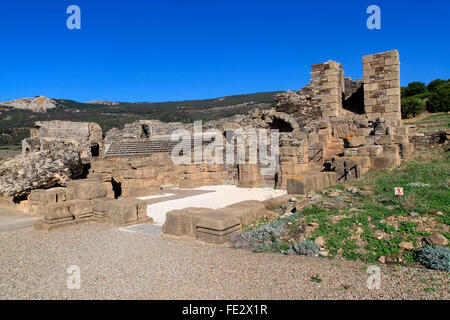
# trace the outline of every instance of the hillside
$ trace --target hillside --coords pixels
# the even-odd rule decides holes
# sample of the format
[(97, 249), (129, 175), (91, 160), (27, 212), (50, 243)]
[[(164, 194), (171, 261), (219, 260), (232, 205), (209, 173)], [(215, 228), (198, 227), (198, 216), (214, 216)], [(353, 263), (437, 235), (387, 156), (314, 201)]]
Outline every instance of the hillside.
[(91, 121), (100, 124), (104, 132), (114, 127), (122, 128), (124, 124), (141, 119), (156, 119), (165, 122), (192, 122), (196, 120), (206, 121), (241, 114), (245, 114), (252, 109), (256, 108), (267, 109), (275, 102), (275, 95), (281, 92), (265, 92), (261, 93), (228, 96), (212, 99), (151, 103), (147, 102), (137, 103), (121, 102), (107, 103), (103, 101), (96, 101), (85, 103), (64, 99), (50, 99), (56, 103), (56, 108), (47, 109), (43, 112), (35, 112), (28, 110), (15, 108), (0, 102), (0, 145), (15, 145), (28, 136), (29, 132), (35, 121), (61, 120), (80, 121)]

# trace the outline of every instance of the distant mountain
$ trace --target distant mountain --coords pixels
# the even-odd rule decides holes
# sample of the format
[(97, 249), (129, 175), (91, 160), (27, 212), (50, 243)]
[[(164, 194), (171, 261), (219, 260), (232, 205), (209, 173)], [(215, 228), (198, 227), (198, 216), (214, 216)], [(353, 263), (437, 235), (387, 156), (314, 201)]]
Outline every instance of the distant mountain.
[(275, 96), (282, 91), (227, 96), (213, 99), (162, 102), (155, 103), (147, 102), (132, 103), (128, 102), (114, 102), (99, 100), (86, 103), (65, 99), (50, 99), (45, 97), (23, 98), (8, 102), (0, 103), (0, 145), (11, 144), (19, 144), (21, 140), (29, 135), (29, 128), (33, 127), (35, 121), (63, 120), (76, 121), (88, 121), (97, 122), (105, 132), (113, 127), (122, 128), (124, 124), (143, 119), (156, 119), (165, 122), (192, 122), (197, 120), (208, 121), (232, 116), (238, 114), (245, 114), (254, 108), (267, 109), (275, 102)]
[(0, 106), (1, 105), (7, 106), (11, 108), (25, 110), (29, 110), (33, 112), (47, 112), (47, 110), (56, 108), (57, 104), (55, 100), (47, 98), (43, 96), (39, 96), (34, 98), (22, 98), (12, 101), (0, 102)]
[(92, 104), (109, 105), (117, 105), (120, 103), (116, 102), (101, 100), (96, 100), (94, 101), (85, 102), (88, 104)]

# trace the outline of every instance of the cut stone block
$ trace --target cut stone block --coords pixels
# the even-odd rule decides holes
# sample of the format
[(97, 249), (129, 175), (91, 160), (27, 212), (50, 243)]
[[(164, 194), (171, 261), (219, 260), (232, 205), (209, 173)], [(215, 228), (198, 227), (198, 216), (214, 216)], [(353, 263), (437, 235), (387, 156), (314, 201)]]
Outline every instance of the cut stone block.
[(151, 185), (151, 186), (135, 188), (137, 187), (126, 187), (122, 186), (122, 196), (125, 197), (129, 197), (131, 198), (136, 197), (140, 197), (152, 195), (157, 195), (162, 193), (161, 185)]
[(98, 180), (91, 180), (88, 179), (84, 180), (74, 180), (69, 182), (68, 185), (69, 187), (73, 187), (74, 191), (74, 197), (79, 199), (88, 200), (104, 197), (107, 195), (107, 191), (104, 185)]
[(398, 166), (398, 158), (396, 155), (392, 154), (391, 155), (387, 155), (378, 157), (371, 158), (371, 166), (375, 169), (380, 169), (385, 170), (392, 169)]
[(218, 232), (214, 232), (213, 230), (201, 228), (197, 228), (197, 231), (196, 236), (198, 240), (208, 243), (221, 244), (228, 242), (232, 233), (236, 231), (240, 231), (242, 226), (238, 225), (236, 226), (228, 229), (224, 231)]
[(199, 221), (205, 216), (210, 214), (215, 210), (206, 208), (183, 208), (185, 209), (169, 211), (166, 215), (166, 220), (162, 228), (163, 233), (172, 235), (181, 236), (185, 235), (196, 237), (196, 229)]
[(220, 244), (229, 241), (229, 238), (232, 232), (241, 230), (241, 219), (238, 217), (230, 213), (230, 209), (224, 208), (226, 209), (220, 209), (200, 219), (197, 225), (196, 234), (197, 239), (204, 242)]
[(240, 225), (240, 218), (229, 214), (227, 210), (219, 209), (212, 213), (205, 216), (201, 218), (197, 225), (197, 228), (210, 229), (212, 230), (223, 231), (236, 226), (236, 225)]
[(336, 183), (336, 172), (312, 172), (310, 173), (303, 173), (296, 177), (292, 177), (288, 178), (287, 183), (287, 189), (288, 193), (293, 194), (306, 194), (312, 191), (317, 191)]
[(75, 216), (74, 211), (74, 202), (64, 202), (62, 203), (58, 203), (38, 206), (37, 212), (38, 212), (43, 216), (44, 220), (50, 221), (53, 220), (58, 220), (68, 218), (73, 220)]
[(265, 216), (267, 212), (265, 205), (262, 202), (254, 200), (250, 200), (241, 202), (228, 206), (221, 210), (226, 210), (232, 214), (240, 218), (241, 224), (249, 224), (249, 223)]
[(75, 218), (79, 218), (83, 217), (92, 216), (93, 214), (93, 204), (91, 200), (74, 200), (74, 205), (72, 206), (73, 210), (73, 215), (74, 213)]
[(124, 198), (126, 199), (115, 200), (107, 202), (107, 209), (105, 215), (106, 221), (119, 225), (123, 225), (136, 222), (138, 221), (139, 217), (142, 217), (142, 213), (140, 215), (139, 211), (143, 212), (142, 211), (143, 205), (145, 201), (129, 198)]
[(354, 148), (359, 147), (365, 145), (366, 141), (365, 137), (363, 136), (355, 136), (351, 137), (348, 137), (344, 138), (344, 143), (345, 147), (350, 148)]

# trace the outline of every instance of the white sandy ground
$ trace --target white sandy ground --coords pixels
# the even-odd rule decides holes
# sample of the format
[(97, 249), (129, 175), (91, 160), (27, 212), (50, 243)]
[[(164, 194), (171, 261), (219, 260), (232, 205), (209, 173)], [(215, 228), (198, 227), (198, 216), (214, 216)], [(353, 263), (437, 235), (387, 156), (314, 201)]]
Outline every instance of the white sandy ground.
[(138, 197), (138, 199), (142, 200), (146, 200), (158, 198), (174, 196), (176, 194), (170, 193), (166, 193), (164, 194), (165, 193), (158, 195), (145, 196), (143, 197)]
[(155, 224), (162, 226), (164, 224), (167, 212), (174, 210), (178, 210), (190, 207), (200, 207), (214, 209), (220, 209), (232, 204), (248, 200), (256, 200), (261, 201), (287, 194), (285, 190), (275, 190), (271, 188), (241, 188), (231, 185), (222, 185), (218, 186), (206, 186), (193, 189), (193, 190), (214, 191), (203, 194), (172, 200), (164, 201), (147, 205), (147, 216), (152, 217)]

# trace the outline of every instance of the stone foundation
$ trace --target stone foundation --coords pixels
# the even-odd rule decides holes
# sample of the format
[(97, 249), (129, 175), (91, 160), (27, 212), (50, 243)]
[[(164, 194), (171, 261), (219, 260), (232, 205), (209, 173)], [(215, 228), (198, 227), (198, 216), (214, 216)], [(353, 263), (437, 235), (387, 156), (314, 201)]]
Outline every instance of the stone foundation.
[(166, 216), (166, 221), (163, 226), (163, 233), (175, 236), (182, 236), (195, 237), (199, 240), (205, 242), (219, 244), (227, 242), (232, 232), (241, 230), (242, 224), (247, 224), (267, 215), (268, 213), (263, 202), (257, 201), (244, 201), (216, 210), (205, 208), (187, 208), (180, 210), (169, 211)]
[[(256, 109), (247, 114), (205, 123), (204, 129), (215, 129), (218, 146), (225, 148), (230, 142), (234, 160), (239, 158), (238, 149), (243, 145), (245, 162), (226, 163), (225, 154), (221, 165), (210, 161), (214, 157), (212, 153), (202, 158), (199, 163), (176, 164), (172, 161), (171, 152), (178, 142), (170, 140), (170, 133), (176, 129), (184, 129), (192, 137), (204, 137), (200, 144), (193, 143), (197, 151), (208, 152), (211, 136), (203, 136), (195, 130), (193, 124), (165, 123), (154, 120), (143, 120), (127, 125), (121, 130), (115, 128), (107, 132), (104, 139), (97, 124), (54, 121), (37, 123), (29, 138), (23, 141), (24, 153), (39, 149), (51, 149), (55, 141), (70, 141), (81, 155), (87, 170), (87, 179), (70, 181), (65, 187), (21, 193), (22, 198), (4, 197), (0, 199), (0, 205), (42, 216), (42, 221), (36, 224), (37, 229), (48, 230), (58, 226), (87, 221), (94, 221), (122, 225), (147, 221), (145, 203), (134, 198), (160, 194), (164, 185), (192, 188), (211, 185), (231, 184), (247, 188), (268, 187), (287, 189), (290, 193), (305, 194), (338, 183), (359, 178), (369, 170), (388, 170), (399, 166), (414, 150), (411, 141), (420, 141), (418, 137), (410, 138), (410, 128), (403, 125), (401, 120), (399, 56), (397, 50), (363, 56), (363, 79), (353, 80), (345, 75), (341, 64), (333, 61), (312, 65), (311, 82), (299, 91), (290, 91), (278, 95), (275, 109), (263, 110)], [(248, 202), (217, 210), (190, 208), (168, 213), (163, 230), (166, 234), (191, 236), (208, 242), (221, 243), (227, 240), (230, 233), (244, 224), (264, 216), (265, 210), (260, 204)], [(249, 136), (236, 138), (238, 132), (265, 129), (270, 140), (275, 129), (279, 134), (278, 171), (268, 173), (263, 165), (249, 163), (250, 150), (272, 155), (272, 150), (261, 150)], [(58, 186), (54, 184), (43, 187)]]

